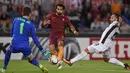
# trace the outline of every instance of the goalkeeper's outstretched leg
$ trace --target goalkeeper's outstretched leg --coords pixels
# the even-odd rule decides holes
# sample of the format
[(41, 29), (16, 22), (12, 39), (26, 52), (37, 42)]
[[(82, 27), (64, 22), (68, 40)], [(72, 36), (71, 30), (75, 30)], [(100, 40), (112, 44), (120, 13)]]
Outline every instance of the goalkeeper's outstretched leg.
[(28, 59), (29, 63), (30, 63), (36, 66), (41, 69), (44, 73), (48, 73), (48, 69), (46, 68), (35, 59), (34, 59), (32, 55), (28, 56)]

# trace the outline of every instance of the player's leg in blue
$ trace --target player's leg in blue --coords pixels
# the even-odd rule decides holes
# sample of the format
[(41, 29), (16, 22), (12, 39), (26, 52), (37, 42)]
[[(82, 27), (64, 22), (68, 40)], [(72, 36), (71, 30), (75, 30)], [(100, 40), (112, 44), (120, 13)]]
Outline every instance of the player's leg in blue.
[(48, 70), (35, 59), (34, 59), (32, 54), (31, 53), (31, 49), (29, 49), (23, 52), (24, 56), (28, 58), (29, 63), (30, 63), (40, 68), (44, 73), (48, 73)]
[(44, 73), (48, 73), (48, 70), (35, 59), (34, 59), (32, 55), (31, 54), (28, 58), (28, 61), (32, 64), (40, 68)]
[(11, 51), (9, 50), (7, 50), (5, 56), (4, 60), (4, 64), (3, 68), (0, 69), (1, 72), (4, 73), (5, 73), (5, 72), (7, 68), (7, 66), (9, 62), (11, 54)]

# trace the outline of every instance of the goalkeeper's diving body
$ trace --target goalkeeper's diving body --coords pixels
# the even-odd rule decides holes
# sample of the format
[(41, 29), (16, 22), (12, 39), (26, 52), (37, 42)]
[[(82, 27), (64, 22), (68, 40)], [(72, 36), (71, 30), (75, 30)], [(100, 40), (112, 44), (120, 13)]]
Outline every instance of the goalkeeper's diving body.
[(36, 35), (35, 28), (34, 24), (30, 21), (29, 21), (31, 14), (31, 9), (29, 7), (25, 7), (23, 10), (23, 17), (19, 17), (14, 19), (12, 26), (11, 32), (11, 36), (12, 38), (10, 47), (6, 52), (4, 61), (4, 65), (3, 68), (0, 69), (1, 72), (4, 73), (5, 73), (5, 72), (7, 68), (7, 66), (9, 62), (11, 55), (11, 53), (21, 53), (19, 52), (23, 53), (24, 57), (26, 57), (28, 60), (28, 62), (36, 66), (41, 69), (44, 73), (48, 73), (48, 70), (36, 60), (33, 58), (30, 46), (29, 45), (29, 36), (31, 35), (32, 38), (34, 42), (40, 50), (40, 51), (44, 51), (44, 50), (40, 44)]

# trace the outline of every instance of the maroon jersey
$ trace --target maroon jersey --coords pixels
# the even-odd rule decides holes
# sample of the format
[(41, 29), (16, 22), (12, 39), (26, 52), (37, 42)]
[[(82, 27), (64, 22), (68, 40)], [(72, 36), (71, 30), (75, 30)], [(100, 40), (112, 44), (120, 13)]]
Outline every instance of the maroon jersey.
[(65, 27), (66, 24), (70, 26), (68, 27), (72, 26), (72, 25), (68, 17), (63, 15), (64, 16), (59, 16), (53, 13), (54, 14), (50, 14), (47, 19), (48, 20), (52, 21), (51, 22), (51, 29), (50, 36), (57, 35), (55, 36), (60, 35), (64, 35)]

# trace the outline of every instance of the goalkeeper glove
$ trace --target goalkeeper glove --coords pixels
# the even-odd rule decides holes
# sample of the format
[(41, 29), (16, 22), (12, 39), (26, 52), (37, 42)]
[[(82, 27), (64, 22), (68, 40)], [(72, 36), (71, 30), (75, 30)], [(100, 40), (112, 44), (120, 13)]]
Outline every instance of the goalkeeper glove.
[(42, 54), (45, 55), (43, 54), (47, 51), (41, 47), (43, 46), (40, 46), (38, 47)]

